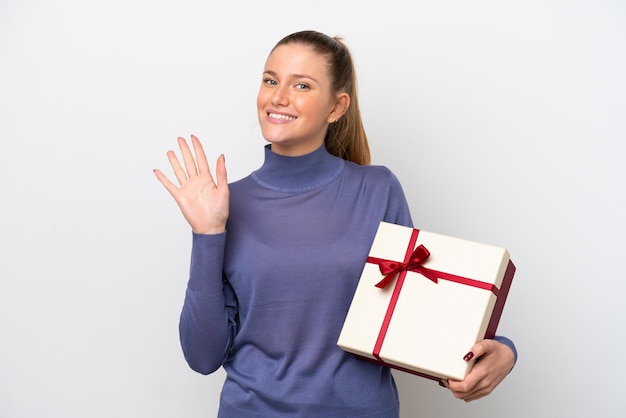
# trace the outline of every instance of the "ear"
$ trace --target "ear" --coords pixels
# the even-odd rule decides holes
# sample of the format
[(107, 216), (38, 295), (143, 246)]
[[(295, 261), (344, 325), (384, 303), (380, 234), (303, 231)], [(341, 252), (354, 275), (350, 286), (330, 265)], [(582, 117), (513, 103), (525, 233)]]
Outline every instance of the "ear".
[(347, 111), (349, 107), (350, 103), (350, 95), (345, 92), (338, 94), (334, 105), (327, 119), (327, 123), (333, 123), (340, 119)]

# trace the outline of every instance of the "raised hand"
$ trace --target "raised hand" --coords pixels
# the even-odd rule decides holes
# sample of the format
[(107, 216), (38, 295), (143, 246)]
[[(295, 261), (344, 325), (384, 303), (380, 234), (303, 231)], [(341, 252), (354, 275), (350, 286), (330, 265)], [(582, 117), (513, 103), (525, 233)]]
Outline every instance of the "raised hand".
[(212, 175), (202, 146), (198, 138), (192, 135), (191, 140), (196, 158), (195, 159), (185, 139), (181, 137), (177, 138), (183, 160), (184, 169), (173, 150), (167, 152), (168, 159), (180, 186), (178, 187), (172, 182), (158, 169), (154, 170), (156, 177), (174, 198), (193, 231), (198, 234), (212, 234), (224, 232), (229, 213), (229, 193), (224, 155), (220, 155), (217, 160), (216, 167), (216, 183)]

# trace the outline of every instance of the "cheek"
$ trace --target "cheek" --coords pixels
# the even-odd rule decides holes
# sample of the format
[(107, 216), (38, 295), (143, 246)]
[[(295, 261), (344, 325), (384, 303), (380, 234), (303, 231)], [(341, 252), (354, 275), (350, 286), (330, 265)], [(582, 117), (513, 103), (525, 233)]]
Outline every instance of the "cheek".
[(318, 100), (314, 100), (310, 97), (295, 97), (297, 98), (292, 98), (291, 103), (293, 107), (297, 109), (299, 113), (308, 115), (310, 117), (316, 117), (323, 112), (323, 104)]
[(262, 109), (261, 108), (267, 104), (271, 97), (271, 92), (266, 89), (263, 88), (263, 85), (259, 90), (258, 94), (257, 95), (257, 106), (260, 111)]
[(264, 118), (264, 106), (261, 93), (260, 92), (257, 96), (256, 105), (257, 103), (257, 116), (259, 123), (262, 123)]

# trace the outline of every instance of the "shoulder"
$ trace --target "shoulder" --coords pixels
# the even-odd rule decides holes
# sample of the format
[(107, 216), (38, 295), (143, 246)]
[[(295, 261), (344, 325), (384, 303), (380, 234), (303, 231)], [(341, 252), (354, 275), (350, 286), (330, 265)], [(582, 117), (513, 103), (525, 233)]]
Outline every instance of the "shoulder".
[(398, 179), (392, 171), (385, 166), (379, 165), (360, 165), (347, 161), (345, 171), (347, 176), (353, 177), (369, 183), (385, 184), (391, 187), (396, 187), (400, 185)]
[(411, 226), (412, 222), (410, 212), (403, 189), (396, 175), (388, 167), (379, 165), (361, 166), (351, 163), (346, 163), (346, 169), (349, 186), (359, 191), (357, 200), (361, 202), (365, 202), (364, 206), (370, 208), (375, 207), (379, 202), (384, 205), (383, 212), (380, 219), (385, 221), (404, 225)]
[(250, 173), (248, 175), (235, 181), (229, 182), (228, 186), (231, 193), (234, 191), (237, 192), (244, 190), (251, 187), (255, 184)]
[(344, 160), (345, 166), (347, 171), (351, 171), (363, 175), (370, 176), (374, 176), (381, 175), (386, 176), (392, 172), (386, 166), (378, 165), (360, 165), (353, 162)]

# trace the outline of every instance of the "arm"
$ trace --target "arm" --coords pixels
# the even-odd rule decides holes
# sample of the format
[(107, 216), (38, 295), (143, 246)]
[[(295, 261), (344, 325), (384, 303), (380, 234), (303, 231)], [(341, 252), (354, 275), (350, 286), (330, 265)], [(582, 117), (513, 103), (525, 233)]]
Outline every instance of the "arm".
[(214, 235), (202, 235), (193, 233), (193, 238), (190, 275), (179, 325), (180, 339), (182, 348), (186, 361), (192, 369), (202, 374), (210, 374), (219, 368), (228, 354), (236, 328), (235, 316), (237, 307), (235, 298), (229, 285), (222, 280), (222, 271), (225, 237), (225, 233)]
[(185, 139), (178, 137), (178, 143), (183, 158), (184, 168), (172, 150), (167, 152), (168, 159), (180, 186), (176, 186), (159, 170), (154, 170), (156, 177), (172, 196), (175, 200), (192, 229), (193, 239), (190, 275), (179, 327), (182, 347), (185, 357), (191, 368), (201, 373), (207, 374), (217, 369), (227, 354), (234, 322), (229, 318), (234, 317), (234, 296), (229, 286), (222, 281), (222, 272), (225, 236), (225, 228), (229, 212), (229, 192), (224, 157), (219, 157), (216, 166), (216, 182), (211, 174), (203, 148), (197, 137), (191, 136), (195, 159)]

